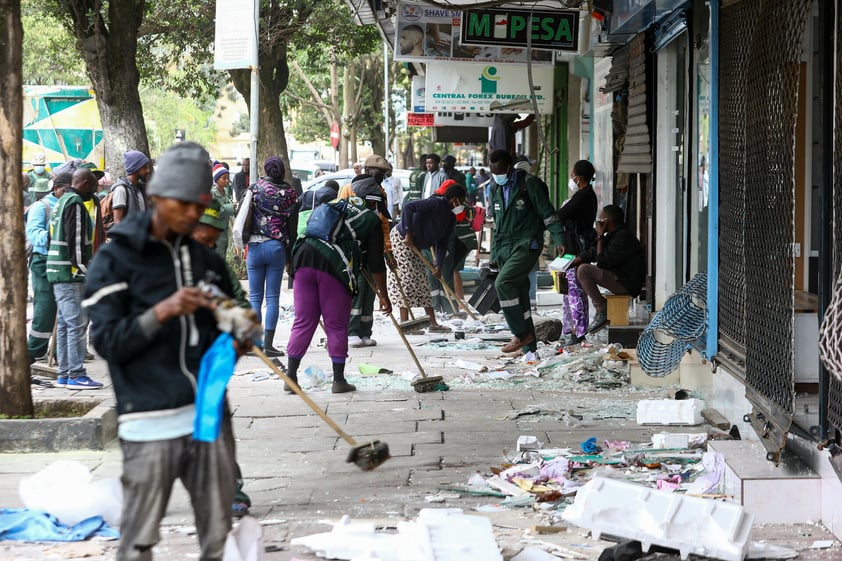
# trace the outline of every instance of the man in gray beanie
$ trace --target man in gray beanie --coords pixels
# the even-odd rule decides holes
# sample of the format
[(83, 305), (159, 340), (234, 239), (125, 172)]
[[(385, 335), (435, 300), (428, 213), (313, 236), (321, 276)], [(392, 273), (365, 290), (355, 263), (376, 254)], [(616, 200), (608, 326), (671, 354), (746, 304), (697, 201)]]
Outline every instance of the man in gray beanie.
[[(123, 507), (118, 561), (151, 561), (153, 547), (159, 540), (158, 528), (166, 509), (174, 481), (180, 479), (190, 495), (203, 560), (220, 560), (223, 554), (225, 540), (231, 526), (231, 511), (236, 485), (233, 436), (226, 402), (219, 436), (211, 443), (192, 439), (199, 363), (219, 334), (208, 296), (194, 285), (203, 279), (215, 283), (226, 295), (234, 296), (232, 280), (220, 255), (191, 239), (190, 235), (210, 200), (211, 170), (208, 153), (196, 143), (184, 142), (171, 147), (160, 157), (157, 170), (147, 187), (154, 208), (130, 215), (110, 231), (112, 242), (100, 248), (88, 270), (84, 304), (91, 319), (94, 348), (108, 363), (118, 407), (118, 433), (123, 454)], [(238, 355), (246, 350), (235, 344)]]

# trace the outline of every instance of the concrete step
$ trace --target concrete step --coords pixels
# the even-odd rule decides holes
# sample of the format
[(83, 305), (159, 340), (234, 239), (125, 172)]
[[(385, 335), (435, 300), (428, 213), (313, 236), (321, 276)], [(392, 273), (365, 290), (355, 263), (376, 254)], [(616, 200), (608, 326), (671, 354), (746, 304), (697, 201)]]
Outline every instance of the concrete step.
[(754, 515), (756, 524), (793, 524), (819, 521), (822, 517), (821, 478), (804, 463), (792, 454), (784, 454), (779, 467), (766, 460), (766, 450), (759, 442), (744, 440), (740, 441), (709, 441), (709, 449), (721, 453), (725, 461), (725, 468), (722, 480), (723, 493), (731, 497), (731, 501), (744, 507), (747, 512)]

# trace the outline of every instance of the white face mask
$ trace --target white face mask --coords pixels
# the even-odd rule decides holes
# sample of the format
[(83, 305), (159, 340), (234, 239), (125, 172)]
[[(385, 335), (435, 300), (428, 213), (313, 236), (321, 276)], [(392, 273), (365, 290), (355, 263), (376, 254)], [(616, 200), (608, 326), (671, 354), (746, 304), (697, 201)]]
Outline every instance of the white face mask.
[(464, 211), (464, 205), (459, 205), (451, 209), (452, 213), (455, 215), (457, 215)]
[(576, 192), (579, 188), (579, 187), (575, 182), (573, 178), (569, 178), (568, 183), (568, 190), (572, 193)]
[(34, 167), (34, 171), (38, 174), (42, 174), (45, 170), (45, 166), (43, 165), (35, 165)]
[(508, 174), (492, 174), (493, 181), (499, 185), (505, 185), (508, 181)]

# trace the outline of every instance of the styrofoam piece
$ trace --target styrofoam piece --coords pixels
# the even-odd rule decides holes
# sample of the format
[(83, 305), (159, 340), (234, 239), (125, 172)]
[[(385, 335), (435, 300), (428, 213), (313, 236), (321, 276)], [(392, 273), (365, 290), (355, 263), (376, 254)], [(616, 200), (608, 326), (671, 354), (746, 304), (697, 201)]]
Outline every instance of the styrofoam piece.
[(516, 464), (499, 473), (500, 477), (509, 480), (514, 477), (531, 479), (536, 478), (541, 474), (541, 465), (538, 461), (533, 463), (523, 464)]
[(675, 400), (669, 399), (661, 400), (642, 400), (638, 402), (637, 413), (637, 423), (643, 425), (647, 424), (660, 425), (697, 425), (703, 422), (701, 412), (705, 406), (704, 401), (697, 399)]
[(374, 523), (352, 523), (347, 515), (328, 532), (294, 538), (290, 545), (307, 547), (320, 557), (331, 559), (355, 560), (360, 559), (375, 559), (379, 561), (502, 561), (502, 557), (495, 539), (490, 520), (480, 516), (465, 515), (461, 509), (422, 509), (415, 521), (398, 523), (398, 534), (376, 533)]
[(682, 560), (692, 554), (730, 561), (743, 561), (748, 551), (753, 520), (753, 516), (745, 512), (739, 505), (667, 492), (619, 480), (597, 478), (590, 481), (578, 491), (574, 504), (564, 511), (563, 518), (573, 524), (590, 530), (595, 540), (604, 534), (640, 541), (645, 553), (653, 544), (678, 550)]
[(539, 449), (543, 447), (543, 442), (539, 441), (537, 437), (528, 435), (520, 435), (517, 440), (517, 452), (528, 450), (535, 450)]
[(552, 291), (540, 291), (536, 293), (536, 301), (538, 306), (557, 306), (563, 304), (563, 295)]
[(461, 509), (422, 509), (419, 513), (416, 526), (429, 540), (421, 540), (422, 546), (419, 561), (504, 561), (496, 541), (491, 522), (488, 518), (481, 516), (465, 515)]
[(708, 436), (704, 433), (677, 433), (661, 432), (652, 435), (652, 440), (653, 448), (660, 449), (686, 449), (692, 444), (704, 444)]
[(487, 479), (486, 483), (490, 486), (508, 495), (517, 497), (528, 493), (516, 485), (503, 479), (499, 476), (496, 475)]

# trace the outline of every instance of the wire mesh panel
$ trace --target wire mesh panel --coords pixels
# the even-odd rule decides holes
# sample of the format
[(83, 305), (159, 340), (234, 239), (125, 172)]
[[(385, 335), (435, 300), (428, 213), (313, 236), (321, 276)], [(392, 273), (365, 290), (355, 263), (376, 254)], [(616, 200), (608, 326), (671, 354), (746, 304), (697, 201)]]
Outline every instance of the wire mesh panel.
[(727, 129), (728, 151), (721, 152), (720, 225), (720, 324), (724, 334), (745, 347), (745, 375), (747, 385), (790, 416), (794, 408), (794, 276), (795, 164), (794, 151), (801, 54), (805, 27), (812, 0), (744, 0), (722, 8), (722, 72), (729, 77), (721, 82), (720, 97), (729, 110), (722, 118), (723, 129)]
[[(835, 115), (835, 128), (833, 148), (833, 221), (834, 243), (833, 254), (834, 274), (837, 279), (842, 271), (842, 183), (842, 125), (842, 107), (838, 104), (842, 98), (842, 81), (837, 64), (834, 88), (836, 104), (834, 105)], [(839, 430), (842, 430), (842, 380), (833, 375), (830, 380), (828, 403), (828, 418), (830, 423)], [(840, 2), (836, 2), (836, 22), (835, 51), (837, 58), (842, 52), (842, 8)], [(834, 292), (839, 289), (838, 280)], [(829, 371), (833, 372), (832, 368), (828, 366)], [(831, 52), (825, 56), (833, 56)], [(842, 324), (837, 327), (842, 330)]]

